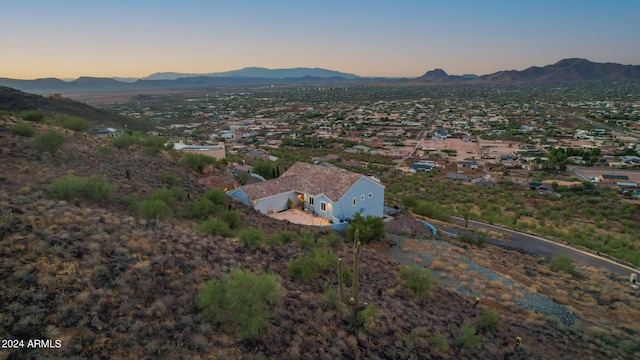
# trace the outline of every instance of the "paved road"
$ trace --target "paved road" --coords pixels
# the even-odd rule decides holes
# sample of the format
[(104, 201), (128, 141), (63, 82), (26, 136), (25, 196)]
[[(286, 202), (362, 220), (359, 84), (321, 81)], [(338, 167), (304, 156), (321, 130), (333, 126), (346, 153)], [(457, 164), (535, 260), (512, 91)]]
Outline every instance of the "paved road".
[[(547, 239), (537, 236), (480, 222), (469, 220), (469, 225), (476, 228), (485, 229), (502, 233), (510, 234), (511, 239), (507, 241), (503, 241), (496, 239), (491, 239), (487, 241), (490, 243), (511, 248), (520, 249), (535, 254), (551, 257), (555, 257), (563, 253), (569, 254), (576, 263), (599, 268), (603, 268), (608, 271), (617, 275), (628, 276), (633, 272), (640, 273), (640, 269), (636, 269), (590, 253), (564, 244), (557, 243)], [(464, 219), (453, 217), (451, 221), (464, 226)], [(448, 228), (443, 230), (451, 232), (455, 232), (459, 229)]]

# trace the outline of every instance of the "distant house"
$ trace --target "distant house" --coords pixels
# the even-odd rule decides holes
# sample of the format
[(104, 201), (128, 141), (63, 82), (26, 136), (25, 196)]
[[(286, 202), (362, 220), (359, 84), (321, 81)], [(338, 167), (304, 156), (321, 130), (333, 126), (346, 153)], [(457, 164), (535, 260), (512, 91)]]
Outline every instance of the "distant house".
[(190, 145), (184, 144), (182, 141), (178, 143), (174, 143), (174, 149), (179, 151), (183, 151), (201, 154), (210, 156), (215, 158), (219, 160), (226, 157), (225, 151), (225, 147), (224, 142), (219, 142), (218, 145), (213, 146), (195, 145)]
[(382, 217), (384, 206), (384, 186), (374, 179), (364, 175), (355, 173), (330, 165), (323, 166), (297, 162), (278, 178), (258, 183), (244, 185), (229, 192), (229, 196), (238, 199), (242, 202), (265, 214), (282, 211), (288, 209), (290, 204), (301, 207), (333, 222), (338, 223), (354, 217), (357, 212), (363, 216), (368, 215)]
[(614, 184), (618, 182), (624, 182), (629, 180), (629, 178), (627, 175), (607, 174), (600, 174), (600, 179), (603, 184)]
[(87, 131), (88, 134), (93, 135), (104, 137), (117, 137), (122, 135), (123, 131), (118, 129), (112, 128), (108, 127), (110, 128), (102, 128), (104, 129), (95, 128)]
[(421, 162), (417, 162), (412, 164), (409, 169), (409, 172), (430, 172), (433, 168), (437, 168), (438, 164), (434, 162), (430, 161), (423, 161)]
[(464, 168), (477, 169), (479, 168), (479, 164), (474, 160), (467, 160), (463, 161), (459, 161), (457, 165), (459, 169), (460, 168)]
[(463, 174), (455, 173), (454, 173), (450, 172), (452, 173), (447, 173), (444, 180), (451, 181), (462, 183), (469, 183), (472, 179), (468, 176)]

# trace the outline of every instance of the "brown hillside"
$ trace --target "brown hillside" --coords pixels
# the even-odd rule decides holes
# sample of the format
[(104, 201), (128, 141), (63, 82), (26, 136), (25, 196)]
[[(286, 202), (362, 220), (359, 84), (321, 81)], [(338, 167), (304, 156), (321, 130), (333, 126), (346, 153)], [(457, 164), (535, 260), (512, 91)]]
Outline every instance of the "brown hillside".
[[(205, 182), (225, 187), (232, 181), (223, 167), (212, 167), (206, 176), (182, 168), (176, 155), (149, 155), (141, 149), (98, 151), (99, 146), (109, 146), (107, 140), (70, 134), (62, 150), (53, 157), (38, 152), (27, 138), (14, 135), (7, 130), (20, 120), (6, 116), (0, 119), (0, 208), (0, 339), (49, 339), (62, 341), (60, 349), (0, 349), (0, 358), (17, 359), (67, 358), (224, 359), (405, 359), (482, 359), (633, 358), (619, 345), (637, 338), (637, 328), (623, 335), (585, 332), (580, 326), (569, 327), (514, 306), (487, 300), (473, 306), (474, 299), (440, 287), (423, 300), (415, 300), (400, 276), (398, 263), (381, 252), (384, 244), (366, 245), (361, 253), (361, 297), (378, 311), (354, 332), (342, 306), (331, 298), (329, 289), (337, 289), (336, 272), (328, 270), (307, 284), (296, 283), (289, 275), (286, 262), (312, 250), (298, 240), (312, 235), (316, 247), (322, 245), (325, 233), (265, 217), (235, 202), (230, 207), (241, 214), (245, 227), (257, 227), (268, 235), (284, 229), (294, 232), (294, 239), (286, 245), (250, 247), (239, 244), (238, 239), (204, 235), (195, 231), (196, 223), (174, 215), (164, 222), (146, 221), (120, 202), (129, 194), (142, 201), (158, 188), (165, 186), (158, 176), (165, 171), (174, 174), (176, 182), (194, 200), (206, 190)], [(275, 307), (269, 332), (262, 338), (240, 341), (228, 329), (208, 323), (197, 308), (194, 300), (203, 283), (237, 268), (277, 273), (285, 294)], [(97, 203), (83, 198), (69, 201), (53, 200), (47, 190), (52, 180), (72, 173), (78, 176), (103, 175), (116, 187), (113, 197)], [(479, 326), (477, 345), (466, 348), (459, 343), (463, 323), (483, 324), (477, 316), (490, 308), (499, 312), (500, 329), (494, 332)], [(523, 254), (499, 250), (501, 255), (515, 263), (503, 265), (507, 269), (522, 261), (537, 267), (537, 261)], [(419, 237), (415, 223), (406, 218), (389, 227), (395, 233), (406, 231)], [(351, 246), (342, 244), (332, 251), (348, 260), (351, 256)], [(610, 302), (625, 312), (627, 298), (621, 295)], [(524, 339), (516, 350), (515, 337)], [(41, 132), (45, 125), (36, 125)]]

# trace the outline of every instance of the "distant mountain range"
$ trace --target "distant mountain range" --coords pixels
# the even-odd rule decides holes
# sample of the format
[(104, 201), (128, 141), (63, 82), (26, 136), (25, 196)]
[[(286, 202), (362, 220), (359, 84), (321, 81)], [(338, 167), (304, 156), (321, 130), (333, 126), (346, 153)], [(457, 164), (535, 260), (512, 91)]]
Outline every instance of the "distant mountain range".
[(279, 69), (272, 69), (256, 67), (243, 68), (243, 69), (224, 72), (209, 73), (203, 74), (191, 74), (168, 72), (156, 73), (143, 78), (143, 80), (174, 80), (182, 78), (201, 77), (247, 78), (285, 79), (289, 78), (291, 79), (308, 77), (321, 78), (332, 78), (355, 79), (360, 77), (356, 75), (319, 68), (301, 68)]
[(54, 78), (23, 80), (0, 78), (0, 85), (35, 93), (71, 93), (109, 91), (141, 91), (171, 89), (190, 89), (232, 86), (354, 83), (353, 82), (376, 84), (380, 82), (399, 84), (440, 84), (473, 83), (498, 84), (539, 82), (563, 82), (601, 80), (640, 80), (640, 66), (611, 63), (597, 63), (582, 59), (564, 59), (554, 64), (541, 67), (531, 67), (521, 71), (512, 70), (479, 76), (471, 74), (461, 75), (450, 75), (441, 69), (432, 70), (417, 78), (398, 79), (380, 78), (366, 78), (351, 74), (318, 68), (271, 69), (252, 67), (233, 71), (204, 74), (189, 74), (169, 72), (153, 74), (142, 79), (82, 77), (72, 81), (65, 81)]
[(538, 82), (565, 82), (599, 80), (640, 80), (640, 65), (625, 65), (614, 63), (596, 63), (583, 59), (573, 58), (562, 60), (554, 64), (541, 67), (533, 66), (521, 71), (512, 70), (506, 71), (501, 71), (491, 74), (474, 77), (466, 75), (462, 76), (455, 76), (449, 75), (441, 69), (436, 69), (428, 72), (415, 80), (425, 83), (449, 83), (462, 82), (485, 83), (515, 83)]

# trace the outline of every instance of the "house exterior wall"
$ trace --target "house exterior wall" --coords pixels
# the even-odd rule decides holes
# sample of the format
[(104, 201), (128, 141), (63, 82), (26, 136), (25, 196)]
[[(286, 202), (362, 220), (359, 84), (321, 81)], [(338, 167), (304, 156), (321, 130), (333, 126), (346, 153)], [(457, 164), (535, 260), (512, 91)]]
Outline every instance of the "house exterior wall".
[[(333, 215), (338, 219), (342, 219), (353, 218), (356, 213), (360, 213), (363, 217), (369, 215), (379, 217), (383, 217), (384, 205), (384, 186), (370, 179), (363, 177), (357, 182), (334, 204)], [(356, 200), (356, 206), (352, 205), (354, 197)]]
[(287, 203), (289, 199), (293, 202), (294, 206), (300, 203), (297, 197), (297, 191), (292, 191), (265, 198), (258, 199), (255, 204), (254, 209), (264, 214), (269, 214), (269, 207), (272, 207), (273, 212), (278, 212), (289, 209)]

